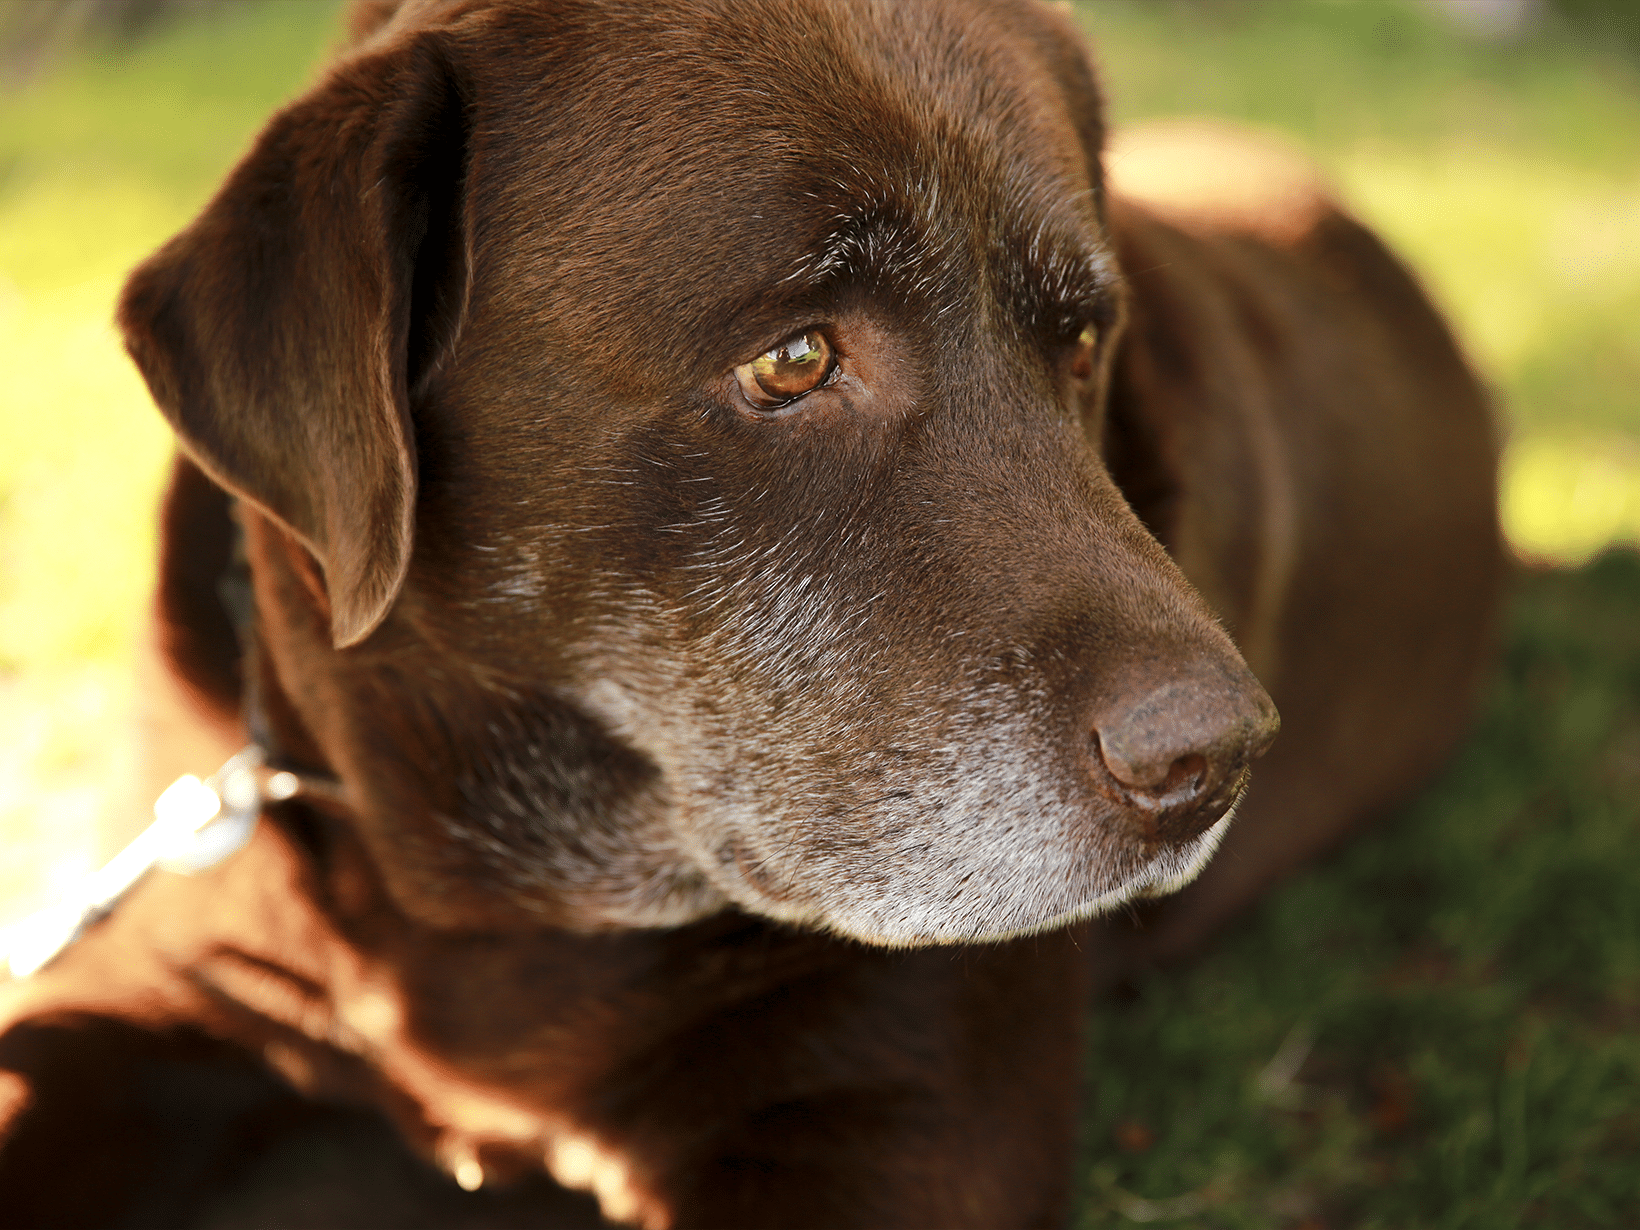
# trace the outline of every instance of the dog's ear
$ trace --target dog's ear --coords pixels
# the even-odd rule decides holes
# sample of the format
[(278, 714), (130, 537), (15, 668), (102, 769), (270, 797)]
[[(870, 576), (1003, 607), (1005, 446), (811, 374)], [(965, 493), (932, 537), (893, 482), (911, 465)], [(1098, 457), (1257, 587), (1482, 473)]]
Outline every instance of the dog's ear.
[(379, 624), (401, 589), (411, 553), (417, 474), (410, 404), (454, 345), (465, 308), (468, 249), (462, 214), (466, 153), (465, 88), (448, 48), (438, 35), (422, 33), (344, 61), (315, 90), (276, 116), (200, 217), (131, 275), (118, 316), (130, 352), (186, 452), (222, 487), (273, 515), (310, 549), (323, 568), (336, 647), (359, 642)]

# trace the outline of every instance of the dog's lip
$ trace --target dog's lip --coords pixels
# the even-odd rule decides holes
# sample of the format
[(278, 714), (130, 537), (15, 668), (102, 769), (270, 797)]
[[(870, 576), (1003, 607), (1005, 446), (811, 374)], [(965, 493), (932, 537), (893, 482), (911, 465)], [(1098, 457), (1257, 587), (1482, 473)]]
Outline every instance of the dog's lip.
[(732, 841), (719, 852), (720, 863), (732, 863), (742, 880), (757, 893), (772, 902), (783, 904), (790, 902), (794, 895), (792, 887), (770, 874), (766, 861), (755, 856), (745, 845), (738, 841)]
[(967, 937), (955, 942), (1000, 942), (1055, 930), (1105, 914), (1130, 903), (1169, 895), (1182, 889), (1199, 875), (1216, 852), (1231, 824), (1240, 801), (1239, 796), (1221, 818), (1187, 845), (1182, 861), (1166, 867), (1166, 856), (1157, 855), (1142, 869), (1123, 883), (1036, 923), (1013, 929)]

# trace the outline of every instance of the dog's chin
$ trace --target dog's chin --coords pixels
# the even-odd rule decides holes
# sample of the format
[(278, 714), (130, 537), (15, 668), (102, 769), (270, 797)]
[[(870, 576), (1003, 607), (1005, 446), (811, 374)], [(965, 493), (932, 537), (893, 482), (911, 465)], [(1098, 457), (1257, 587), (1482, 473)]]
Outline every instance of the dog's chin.
[(1220, 819), (1196, 838), (1182, 846), (1154, 858), (1142, 871), (1119, 886), (1035, 924), (976, 935), (966, 942), (999, 942), (1061, 928), (1108, 913), (1133, 902), (1163, 897), (1179, 891), (1195, 879), (1212, 859), (1230, 826), (1240, 802), (1239, 798)]
[(851, 911), (768, 895), (742, 880), (741, 891), (730, 893), (740, 907), (774, 920), (812, 930), (822, 930), (875, 947), (902, 948), (997, 943), (1063, 928), (1139, 901), (1165, 896), (1182, 889), (1198, 876), (1212, 858), (1233, 821), (1240, 802), (1239, 797), (1218, 821), (1191, 841), (1156, 854), (1138, 870), (1105, 889), (1066, 906), (1062, 901), (1023, 902), (1017, 899), (978, 904), (970, 910), (949, 909), (936, 926), (885, 931), (851, 915)]

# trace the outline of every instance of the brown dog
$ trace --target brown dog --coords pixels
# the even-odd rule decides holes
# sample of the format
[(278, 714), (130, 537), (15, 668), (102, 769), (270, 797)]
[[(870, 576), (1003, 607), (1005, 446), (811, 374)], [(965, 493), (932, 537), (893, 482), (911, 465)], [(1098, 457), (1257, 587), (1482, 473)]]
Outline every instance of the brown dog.
[[(159, 610), (162, 647), (207, 727), (232, 732), (242, 710), (275, 763), (336, 784), (269, 806), (250, 846), (197, 879), (157, 873), (52, 966), (4, 989), (13, 1115), (0, 1169), (12, 1219), (93, 1224), (585, 1224), (595, 1213), (543, 1176), (595, 1193), (605, 1217), (650, 1226), (1031, 1226), (1064, 1217), (1075, 1119), (1078, 1023), (1092, 970), (1183, 949), (1278, 874), (1417, 782), (1455, 738), (1478, 669), (1500, 571), (1488, 411), (1447, 333), (1402, 268), (1288, 162), (1234, 140), (1175, 132), (1111, 161), (1130, 199), (1105, 190), (1099, 96), (1073, 35), (1054, 12), (976, 3), (534, 3), (518, 0), (363, 5), (354, 49), (270, 126), (201, 218), (132, 276), (120, 323), (183, 449), (167, 501)], [(243, 643), (215, 594), (232, 577), (236, 516), (253, 592)], [(1119, 926), (1085, 920), (1187, 883), (1223, 840), (1226, 851), (1188, 891)], [(376, 1112), (466, 1189), (419, 1168), (374, 1126)], [(1230, 824), (1276, 722), (1278, 700), (1287, 730)]]

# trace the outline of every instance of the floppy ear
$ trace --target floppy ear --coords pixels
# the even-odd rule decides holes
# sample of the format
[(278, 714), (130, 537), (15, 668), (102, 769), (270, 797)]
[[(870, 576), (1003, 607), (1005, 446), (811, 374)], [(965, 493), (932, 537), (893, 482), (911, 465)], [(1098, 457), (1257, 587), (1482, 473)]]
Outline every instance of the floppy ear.
[(467, 250), (461, 215), (466, 158), (464, 89), (443, 41), (426, 33), (346, 60), (317, 89), (276, 116), (200, 217), (134, 272), (122, 296), (118, 317), (129, 350), (188, 455), (218, 484), (282, 521), (314, 554), (324, 571), (336, 647), (352, 646), (378, 626), (403, 585), (412, 545), (417, 476), (410, 400), (455, 341), (465, 307)]

